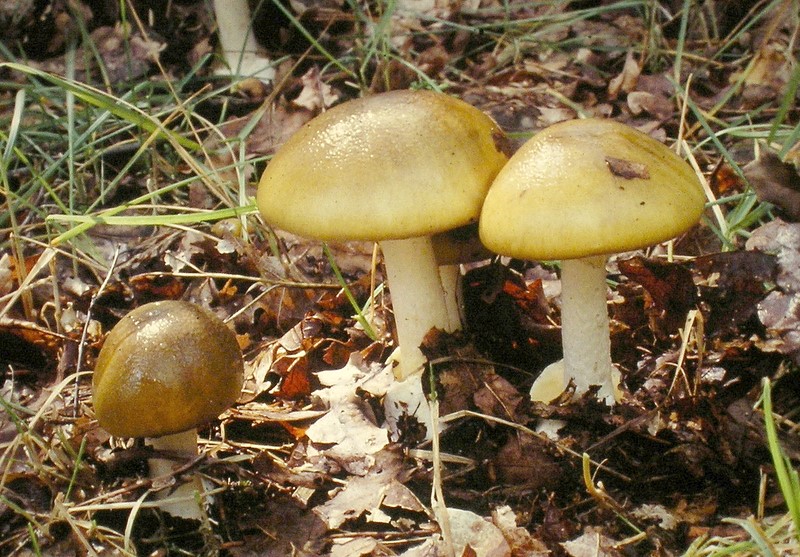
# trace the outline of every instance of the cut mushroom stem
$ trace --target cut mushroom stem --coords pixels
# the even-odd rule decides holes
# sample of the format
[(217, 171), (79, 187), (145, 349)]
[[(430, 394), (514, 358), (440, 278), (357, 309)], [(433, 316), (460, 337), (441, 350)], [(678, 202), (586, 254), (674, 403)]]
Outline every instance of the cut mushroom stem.
[(567, 378), (574, 378), (577, 393), (584, 393), (593, 385), (599, 385), (598, 399), (613, 403), (616, 398), (617, 386), (613, 381), (614, 369), (610, 354), (609, 321), (607, 305), (605, 264), (607, 259), (605, 255), (565, 260), (561, 263), (561, 283), (562, 287), (561, 302), (562, 339), (564, 351), (564, 371)]
[(395, 369), (395, 378), (402, 380), (418, 371), (424, 366), (426, 359), (419, 348), (426, 334), (433, 328), (451, 331), (459, 328), (459, 322), (452, 323), (443, 291), (438, 265), (432, 245), (430, 237), (419, 237), (401, 240), (385, 240), (380, 242), (388, 277), (399, 346), (403, 347), (399, 365)]
[(215, 0), (214, 5), (217, 24), (217, 32), (222, 51), (227, 65), (231, 72), (238, 75), (252, 76), (267, 82), (274, 80), (275, 72), (270, 60), (257, 54), (259, 47), (253, 32), (249, 4), (247, 0)]
[[(197, 442), (197, 433), (195, 428), (187, 431), (155, 438), (146, 438), (145, 443), (157, 451), (171, 455), (174, 458), (156, 457), (148, 459), (149, 477), (153, 479), (168, 476), (174, 473), (175, 469), (186, 463), (198, 455)], [(204, 516), (204, 511), (198, 500), (198, 493), (201, 498), (205, 491), (201, 478), (193, 473), (191, 480), (180, 484), (172, 490), (161, 490), (156, 496), (159, 501), (159, 509), (179, 518), (200, 520)]]

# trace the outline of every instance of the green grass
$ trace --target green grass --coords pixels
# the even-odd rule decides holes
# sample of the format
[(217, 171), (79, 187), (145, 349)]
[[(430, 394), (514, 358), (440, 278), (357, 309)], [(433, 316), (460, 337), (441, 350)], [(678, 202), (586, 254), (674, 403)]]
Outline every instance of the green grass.
[(774, 468), (774, 479), (787, 508), (787, 514), (758, 519), (752, 516), (745, 518), (726, 518), (725, 522), (739, 526), (748, 539), (743, 541), (724, 537), (700, 538), (690, 547), (683, 557), (723, 557), (730, 556), (749, 557), (778, 557), (784, 555), (797, 555), (800, 547), (800, 478), (797, 470), (780, 445), (772, 401), (770, 380), (765, 377), (760, 405), (763, 412), (769, 450)]

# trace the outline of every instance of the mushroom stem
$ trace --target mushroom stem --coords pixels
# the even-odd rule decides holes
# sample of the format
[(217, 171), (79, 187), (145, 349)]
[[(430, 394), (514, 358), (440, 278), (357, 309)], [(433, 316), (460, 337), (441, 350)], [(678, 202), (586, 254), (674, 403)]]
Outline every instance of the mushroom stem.
[(565, 377), (574, 379), (578, 395), (586, 392), (591, 385), (599, 385), (598, 399), (613, 404), (616, 396), (617, 386), (614, 380), (614, 369), (610, 354), (609, 320), (607, 305), (606, 286), (605, 255), (576, 259), (562, 260), (561, 275), (562, 292), (561, 305), (562, 339), (564, 358)]
[(458, 328), (459, 323), (451, 323), (441, 281), (437, 262), (430, 237), (418, 237), (401, 240), (386, 240), (379, 243), (383, 254), (391, 296), (397, 334), (398, 344), (401, 349), (400, 363), (395, 370), (395, 378), (402, 380), (420, 371), (426, 360), (419, 348), (425, 336), (431, 328), (439, 328), (448, 331)]
[[(170, 458), (159, 457), (148, 459), (149, 474), (150, 478), (156, 478), (172, 474), (176, 466), (197, 456), (197, 433), (195, 429), (179, 433), (155, 438), (148, 438), (144, 441), (155, 450), (172, 454), (179, 458), (178, 462)], [(200, 477), (194, 473), (190, 481), (180, 484), (171, 490), (163, 490), (156, 495), (159, 500), (159, 508), (163, 511), (180, 518), (200, 520), (203, 516), (203, 510), (196, 502), (196, 492), (203, 494), (204, 490)]]
[(214, 0), (214, 9), (217, 22), (217, 33), (225, 61), (231, 72), (241, 75), (251, 75), (265, 81), (271, 81), (274, 77), (274, 70), (270, 65), (270, 60), (258, 55), (258, 45), (252, 29), (250, 9), (247, 0)]

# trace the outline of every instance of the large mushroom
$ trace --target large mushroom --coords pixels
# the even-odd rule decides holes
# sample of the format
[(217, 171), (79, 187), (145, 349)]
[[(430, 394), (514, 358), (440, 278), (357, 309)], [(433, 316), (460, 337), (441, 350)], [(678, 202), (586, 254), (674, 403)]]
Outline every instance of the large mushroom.
[(550, 126), (537, 134), (521, 147), (497, 176), (485, 200), (480, 221), (480, 236), (483, 243), (496, 253), (528, 260), (561, 260), (562, 297), (561, 312), (564, 359), (545, 371), (532, 390), (533, 399), (550, 400), (562, 390), (570, 379), (574, 380), (577, 394), (584, 393), (593, 385), (599, 386), (598, 398), (612, 404), (618, 397), (618, 383), (610, 355), (609, 320), (606, 299), (606, 261), (609, 254), (639, 249), (673, 238), (696, 224), (704, 208), (705, 198), (699, 179), (689, 165), (660, 142), (628, 126), (610, 120), (586, 119), (569, 121)]
[(258, 208), (270, 225), (302, 236), (325, 240), (365, 240), (378, 242), (383, 253), (401, 353), (395, 376), (401, 380), (420, 371), (426, 361), (418, 347), (431, 327), (451, 331), (461, 326), (443, 290), (433, 236), (477, 221), (487, 189), (507, 158), (505, 136), (491, 118), (469, 104), (444, 94), (428, 91), (393, 91), (343, 103), (313, 119), (296, 133), (278, 150), (261, 177), (257, 197)]
[[(116, 437), (141, 438), (154, 449), (185, 462), (197, 456), (197, 428), (216, 418), (238, 399), (243, 381), (243, 364), (241, 351), (234, 333), (214, 314), (198, 305), (182, 301), (159, 301), (137, 307), (120, 320), (107, 336), (99, 354), (93, 376), (93, 402), (95, 415), (101, 427)], [(159, 506), (171, 514), (185, 518), (201, 518), (201, 509), (190, 499), (202, 487), (196, 479), (180, 486), (169, 497), (173, 499), (188, 498), (188, 502), (166, 501)], [(170, 458), (154, 458), (149, 460), (150, 476), (154, 478), (172, 473), (174, 461)]]

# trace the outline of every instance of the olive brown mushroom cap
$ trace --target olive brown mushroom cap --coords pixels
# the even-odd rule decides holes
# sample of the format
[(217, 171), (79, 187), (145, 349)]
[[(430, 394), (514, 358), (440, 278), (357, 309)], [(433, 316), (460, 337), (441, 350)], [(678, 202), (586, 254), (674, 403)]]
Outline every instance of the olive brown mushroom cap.
[(542, 130), (523, 145), (498, 174), (485, 200), (480, 221), (480, 239), (491, 250), (504, 255), (535, 260), (568, 259), (629, 251), (667, 240), (691, 228), (698, 220), (704, 208), (705, 197), (700, 182), (690, 166), (665, 146), (649, 136), (621, 123), (597, 118), (559, 123)]
[(258, 208), (270, 224), (301, 236), (329, 240), (367, 240), (376, 241), (431, 235), (477, 221), (487, 189), (507, 158), (507, 140), (493, 120), (467, 103), (442, 93), (404, 90), (380, 94), (343, 103), (316, 117), (295, 133), (278, 151), (268, 165), (260, 181), (257, 197)]
[(95, 413), (100, 425), (111, 434), (122, 437), (158, 437), (193, 429), (215, 418), (236, 401), (243, 382), (243, 365), (241, 352), (234, 333), (222, 321), (209, 311), (192, 303), (180, 301), (162, 301), (141, 305), (121, 319), (108, 335), (98, 357), (93, 378), (93, 398)]

